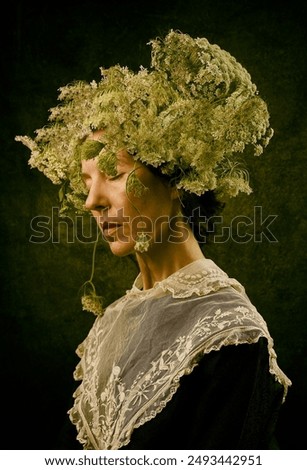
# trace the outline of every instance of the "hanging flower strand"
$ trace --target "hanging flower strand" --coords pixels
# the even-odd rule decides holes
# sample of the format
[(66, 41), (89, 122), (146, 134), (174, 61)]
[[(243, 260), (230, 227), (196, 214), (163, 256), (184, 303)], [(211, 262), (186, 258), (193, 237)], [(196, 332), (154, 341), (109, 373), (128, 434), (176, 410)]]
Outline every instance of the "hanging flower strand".
[(90, 277), (81, 287), (82, 292), (81, 301), (82, 307), (83, 309), (96, 315), (101, 315), (104, 313), (103, 302), (103, 298), (97, 295), (95, 287), (93, 281), (95, 269), (95, 264), (97, 247), (99, 239), (99, 233), (95, 242), (92, 255), (92, 260), (91, 273)]

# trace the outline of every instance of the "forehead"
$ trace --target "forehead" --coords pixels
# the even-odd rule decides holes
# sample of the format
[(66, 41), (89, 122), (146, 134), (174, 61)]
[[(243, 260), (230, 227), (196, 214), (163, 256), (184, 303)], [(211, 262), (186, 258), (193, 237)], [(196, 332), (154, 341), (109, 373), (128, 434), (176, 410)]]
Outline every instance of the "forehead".
[[(135, 167), (135, 162), (132, 156), (128, 154), (125, 150), (123, 150), (118, 152), (117, 157), (117, 168), (125, 170), (131, 170)], [(92, 157), (94, 158), (82, 159), (81, 162), (82, 174), (88, 173), (92, 173), (96, 171), (100, 171), (98, 164), (98, 157)], [(103, 158), (103, 151), (99, 158)]]
[[(134, 165), (135, 162), (132, 156), (124, 149), (120, 149), (117, 154), (117, 166), (125, 166), (130, 165), (128, 166)], [(85, 138), (85, 142), (93, 141), (98, 143), (102, 141), (101, 137), (102, 137), (105, 131), (100, 129), (101, 130), (96, 130), (91, 133)], [(103, 158), (103, 151), (101, 152), (100, 150), (100, 158)]]
[(88, 135), (86, 139), (89, 140), (99, 141), (104, 132), (103, 130), (97, 130), (95, 131), (94, 131), (90, 134)]
[(135, 163), (135, 161), (131, 155), (125, 150), (123, 149), (124, 150), (120, 150), (117, 155), (117, 160), (118, 166), (126, 166), (133, 167)]

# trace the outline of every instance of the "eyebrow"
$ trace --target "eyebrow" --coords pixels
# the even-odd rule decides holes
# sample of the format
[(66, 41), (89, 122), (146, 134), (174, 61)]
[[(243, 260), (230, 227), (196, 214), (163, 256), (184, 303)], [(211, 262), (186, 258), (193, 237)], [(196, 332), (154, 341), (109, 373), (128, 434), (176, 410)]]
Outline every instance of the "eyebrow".
[(81, 172), (81, 178), (83, 179), (92, 177), (86, 172)]

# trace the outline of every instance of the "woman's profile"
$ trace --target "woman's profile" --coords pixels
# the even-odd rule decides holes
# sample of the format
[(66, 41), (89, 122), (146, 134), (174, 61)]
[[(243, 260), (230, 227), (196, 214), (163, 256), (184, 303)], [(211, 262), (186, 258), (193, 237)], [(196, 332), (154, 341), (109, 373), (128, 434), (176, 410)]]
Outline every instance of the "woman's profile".
[(84, 449), (265, 449), (276, 448), (275, 429), (279, 411), (291, 382), (278, 365), (273, 340), (264, 319), (251, 302), (239, 281), (230, 277), (212, 260), (206, 257), (206, 242), (210, 232), (210, 219), (222, 211), (224, 199), (251, 192), (245, 159), (260, 155), (272, 137), (268, 110), (249, 74), (229, 53), (209, 41), (171, 30), (166, 36), (151, 41), (152, 53), (151, 67), (134, 72), (118, 65), (101, 70), (101, 81), (76, 82), (61, 88), (59, 98), (62, 103), (51, 110), (50, 124), (36, 131), (35, 139), (24, 135), (15, 138), (31, 149), (30, 166), (41, 170), (53, 183), (61, 185), (62, 213), (71, 208), (77, 212), (90, 211), (114, 256), (135, 256), (140, 272), (127, 294), (105, 307), (92, 282), (86, 284), (82, 300), (83, 308), (97, 315), (91, 330), (77, 350), (80, 360), (75, 372), (78, 383), (69, 417), (77, 431), (77, 438)]

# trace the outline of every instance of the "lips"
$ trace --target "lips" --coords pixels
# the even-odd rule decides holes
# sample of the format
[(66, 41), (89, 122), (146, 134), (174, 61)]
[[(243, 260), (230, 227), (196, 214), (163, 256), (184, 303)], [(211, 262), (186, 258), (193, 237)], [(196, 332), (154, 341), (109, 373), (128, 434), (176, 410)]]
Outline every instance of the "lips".
[(118, 228), (122, 226), (122, 224), (118, 223), (104, 221), (101, 227), (103, 234), (106, 238), (112, 237), (115, 233)]

